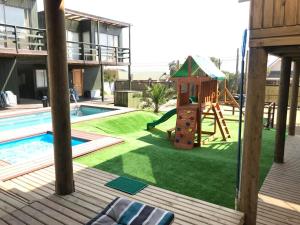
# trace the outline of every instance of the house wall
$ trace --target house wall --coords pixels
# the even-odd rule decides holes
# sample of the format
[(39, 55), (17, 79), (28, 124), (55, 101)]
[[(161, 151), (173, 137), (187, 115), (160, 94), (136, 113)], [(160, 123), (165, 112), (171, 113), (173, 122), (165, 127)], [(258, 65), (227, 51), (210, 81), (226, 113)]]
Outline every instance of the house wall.
[(84, 92), (89, 91), (96, 91), (99, 93), (100, 93), (101, 85), (101, 72), (99, 67), (91, 67), (93, 68), (88, 68), (84, 69), (83, 78), (83, 86)]
[[(0, 58), (0, 89), (1, 91), (7, 78), (10, 70), (13, 64), (14, 60), (15, 59), (9, 58)], [(19, 80), (17, 74), (17, 66), (16, 66), (13, 71), (11, 76), (4, 91), (8, 91), (9, 90), (13, 92), (14, 94), (19, 95)]]

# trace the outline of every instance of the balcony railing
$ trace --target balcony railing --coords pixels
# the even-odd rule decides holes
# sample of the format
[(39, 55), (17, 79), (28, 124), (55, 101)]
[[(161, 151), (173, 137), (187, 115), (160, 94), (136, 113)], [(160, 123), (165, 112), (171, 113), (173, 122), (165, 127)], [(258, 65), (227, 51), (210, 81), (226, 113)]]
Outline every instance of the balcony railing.
[[(33, 54), (38, 54), (37, 51), (47, 51), (46, 40), (46, 30), (44, 29), (31, 28), (27, 27), (16, 26), (5, 24), (0, 24), (0, 52), (11, 53), (30, 53), (30, 51), (34, 51)], [(67, 41), (67, 54), (68, 60), (72, 60), (74, 61), (79, 60), (85, 62), (104, 63), (117, 65), (122, 63), (127, 64), (130, 62), (130, 48), (124, 48), (108, 46), (100, 45), (91, 43), (79, 42)]]
[(19, 50), (45, 51), (46, 49), (46, 44), (45, 35), (46, 31), (43, 29), (39, 29), (26, 27), (16, 26), (4, 24), (0, 24), (0, 49), (15, 50), (18, 54)]
[(104, 63), (118, 64), (121, 63), (129, 63), (130, 57), (130, 49), (128, 48), (124, 48), (108, 46), (100, 45), (91, 43), (79, 42), (67, 41), (67, 56), (69, 60), (73, 60), (94, 61), (98, 61)]

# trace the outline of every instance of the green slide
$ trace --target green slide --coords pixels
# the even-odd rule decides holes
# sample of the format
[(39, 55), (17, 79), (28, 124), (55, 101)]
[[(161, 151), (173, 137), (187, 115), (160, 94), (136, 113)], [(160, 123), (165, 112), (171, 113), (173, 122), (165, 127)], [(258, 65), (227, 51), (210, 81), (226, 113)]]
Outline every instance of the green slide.
[(175, 109), (173, 109), (164, 114), (161, 118), (157, 120), (150, 123), (147, 123), (147, 130), (151, 130), (149, 129), (153, 128), (158, 125), (166, 121), (170, 118), (177, 113), (176, 107)]

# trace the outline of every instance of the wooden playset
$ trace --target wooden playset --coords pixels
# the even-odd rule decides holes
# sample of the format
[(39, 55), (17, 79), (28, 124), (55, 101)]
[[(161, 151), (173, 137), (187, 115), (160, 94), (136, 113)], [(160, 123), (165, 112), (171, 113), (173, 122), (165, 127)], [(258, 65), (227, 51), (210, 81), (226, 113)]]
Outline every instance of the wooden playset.
[[(229, 132), (218, 102), (218, 80), (214, 79), (210, 76), (204, 76), (201, 74), (206, 72), (201, 70), (193, 58), (189, 56), (186, 62), (182, 67), (185, 67), (173, 76), (172, 79), (176, 82), (177, 90), (177, 118), (175, 130), (174, 147), (181, 149), (191, 149), (195, 146), (201, 146), (201, 134), (215, 135), (216, 131), (216, 125), (218, 125), (224, 141), (231, 137), (230, 136)], [(214, 131), (203, 131), (201, 125), (203, 116), (214, 120)]]

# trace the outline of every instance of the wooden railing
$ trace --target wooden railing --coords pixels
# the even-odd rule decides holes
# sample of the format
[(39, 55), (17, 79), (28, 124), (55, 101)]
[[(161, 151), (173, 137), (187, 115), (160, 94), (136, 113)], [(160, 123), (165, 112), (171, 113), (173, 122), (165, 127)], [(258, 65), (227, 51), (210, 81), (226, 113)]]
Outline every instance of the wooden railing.
[(264, 127), (268, 129), (273, 128), (274, 128), (274, 124), (275, 114), (276, 105), (275, 102), (267, 102), (269, 103), (265, 103), (265, 107), (267, 110), (268, 111), (263, 113), (266, 114), (267, 114), (266, 122), (264, 123)]
[[(14, 50), (18, 53), (22, 50), (37, 51), (47, 51), (46, 40), (46, 29), (41, 29), (26, 27), (3, 24), (0, 23), (0, 53), (1, 49)], [(130, 61), (130, 48), (124, 48), (108, 46), (100, 45), (91, 43), (79, 42), (67, 41), (67, 54), (68, 60), (98, 61), (100, 63), (112, 63), (110, 64), (129, 63)]]
[(204, 103), (212, 103), (216, 102), (217, 98), (217, 80), (211, 80), (207, 81), (202, 81), (201, 86), (201, 92), (200, 96), (202, 97), (201, 102)]
[(17, 51), (15, 52), (19, 52), (19, 50), (32, 50), (39, 51), (46, 50), (46, 38), (45, 40), (46, 34), (45, 36), (46, 31), (43, 29), (39, 29), (19, 26), (15, 26), (6, 24), (0, 24), (0, 49), (13, 49)]
[(128, 48), (124, 48), (107, 46), (90, 43), (80, 42), (67, 41), (67, 55), (69, 60), (95, 61), (111, 63), (115, 64), (122, 63), (129, 63), (130, 55), (130, 49)]

